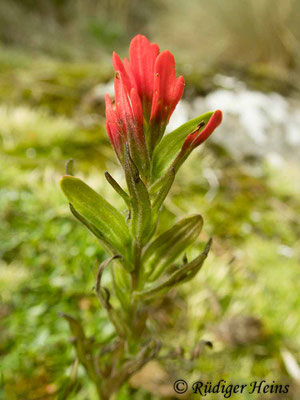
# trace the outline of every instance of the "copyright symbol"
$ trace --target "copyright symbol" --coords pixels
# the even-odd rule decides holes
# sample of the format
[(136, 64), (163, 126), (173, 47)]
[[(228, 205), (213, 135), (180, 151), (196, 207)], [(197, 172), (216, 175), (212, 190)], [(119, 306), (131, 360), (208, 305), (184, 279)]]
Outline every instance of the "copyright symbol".
[(188, 387), (188, 385), (186, 381), (184, 380), (178, 380), (174, 382), (173, 387), (175, 392), (179, 394), (183, 394), (187, 391)]

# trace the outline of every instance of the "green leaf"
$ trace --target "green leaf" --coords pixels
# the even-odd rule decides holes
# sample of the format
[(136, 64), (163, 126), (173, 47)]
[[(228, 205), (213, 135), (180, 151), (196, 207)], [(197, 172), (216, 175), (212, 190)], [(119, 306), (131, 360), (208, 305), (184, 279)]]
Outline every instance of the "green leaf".
[(190, 245), (194, 242), (200, 233), (203, 225), (203, 220), (201, 215), (197, 214), (181, 220), (170, 229), (162, 234), (149, 245), (143, 257), (142, 262), (145, 267), (145, 271), (144, 271), (147, 281), (155, 281), (171, 263)]
[(174, 168), (170, 168), (170, 169), (167, 173), (164, 181), (161, 187), (161, 188), (155, 197), (152, 205), (153, 213), (156, 217), (162, 205), (170, 190), (175, 178), (175, 170)]
[(153, 155), (152, 166), (152, 182), (158, 179), (167, 169), (169, 167), (181, 148), (187, 135), (193, 131), (201, 121), (208, 122), (213, 113), (214, 112), (208, 112), (182, 125), (178, 128), (165, 136), (157, 146), (154, 151)]
[(137, 292), (134, 293), (134, 297), (137, 299), (147, 300), (153, 297), (164, 294), (176, 285), (184, 283), (190, 280), (198, 273), (202, 266), (209, 252), (211, 246), (212, 240), (210, 239), (207, 243), (203, 252), (191, 262), (184, 265), (173, 273), (163, 281), (143, 291)]
[(124, 167), (126, 180), (130, 196), (131, 206), (131, 220), (132, 234), (136, 239), (138, 243), (142, 245), (145, 243), (151, 232), (151, 225), (152, 221), (151, 214), (151, 204), (149, 194), (147, 189), (145, 185), (139, 176), (139, 172), (132, 159), (130, 155), (128, 147), (126, 147), (125, 156)]
[(129, 231), (124, 218), (118, 211), (101, 196), (81, 180), (75, 177), (66, 175), (61, 179), (60, 184), (63, 192), (76, 211), (86, 220), (99, 231), (105, 241), (116, 250), (116, 252), (127, 258), (130, 246), (130, 238)]
[[(114, 255), (116, 255), (117, 251), (106, 239), (99, 229), (98, 229), (86, 219), (81, 215), (77, 212), (71, 203), (69, 203), (70, 209), (75, 218), (76, 218), (92, 232), (101, 242), (104, 248), (110, 253)], [(130, 259), (131, 258), (126, 259), (122, 257), (121, 257), (119, 261), (124, 267), (125, 269), (130, 270), (132, 269), (132, 263)]]
[(117, 193), (121, 196), (128, 207), (130, 208), (130, 199), (128, 195), (121, 187), (116, 180), (112, 177), (108, 171), (105, 171), (105, 176), (107, 180)]

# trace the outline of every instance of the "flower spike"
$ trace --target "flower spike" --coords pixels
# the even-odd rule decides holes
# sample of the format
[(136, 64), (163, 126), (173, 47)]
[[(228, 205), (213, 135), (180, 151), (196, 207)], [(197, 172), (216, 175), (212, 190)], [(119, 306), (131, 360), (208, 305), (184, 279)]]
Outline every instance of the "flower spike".
[[(117, 54), (113, 53), (113, 64), (116, 74), (114, 85), (115, 91), (115, 104), (113, 105), (109, 97), (106, 97), (106, 125), (109, 137), (119, 160), (124, 168), (124, 153), (125, 145), (129, 146), (131, 156), (141, 175), (146, 184), (152, 179), (155, 168), (154, 160), (157, 155), (154, 151), (161, 140), (171, 116), (183, 94), (185, 84), (183, 76), (176, 77), (175, 60), (173, 54), (166, 49), (160, 53), (157, 43), (151, 43), (144, 35), (137, 35), (132, 39), (129, 50), (129, 59), (122, 60)], [(184, 144), (180, 143), (181, 150), (176, 159), (176, 166), (181, 165), (191, 151), (209, 137), (216, 127), (221, 123), (222, 113), (218, 109), (209, 120), (205, 118), (204, 122), (208, 124), (203, 128), (202, 124), (185, 138)]]
[[(129, 50), (129, 61), (126, 57), (123, 61), (114, 51), (113, 56), (113, 65), (116, 72), (116, 76), (121, 82), (127, 97), (131, 98), (132, 89), (136, 90), (135, 98), (139, 98), (142, 108), (142, 115), (148, 129), (143, 133), (146, 138), (148, 150), (150, 157), (155, 147), (163, 135), (166, 127), (173, 112), (183, 93), (184, 87), (184, 80), (182, 76), (176, 79), (175, 62), (174, 56), (167, 50), (159, 53), (159, 48), (156, 43), (152, 43), (144, 36), (139, 34), (132, 39)], [(128, 105), (123, 96), (124, 110), (119, 110), (128, 114)], [(121, 85), (115, 82), (116, 100), (118, 96), (117, 92)], [(124, 119), (124, 115), (122, 115), (122, 120)], [(126, 129), (126, 123), (123, 128)], [(141, 127), (141, 119), (139, 123)]]

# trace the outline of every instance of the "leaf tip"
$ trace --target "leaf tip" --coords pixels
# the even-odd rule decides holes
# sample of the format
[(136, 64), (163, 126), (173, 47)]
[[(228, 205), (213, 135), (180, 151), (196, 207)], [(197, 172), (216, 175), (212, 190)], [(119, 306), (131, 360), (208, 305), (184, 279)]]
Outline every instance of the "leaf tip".
[(69, 182), (72, 181), (78, 181), (78, 178), (77, 178), (73, 176), (68, 174), (64, 174), (60, 179), (59, 182), (60, 186), (64, 185)]
[(201, 214), (193, 214), (195, 215), (191, 215), (190, 218), (191, 222), (192, 222), (196, 225), (198, 225), (202, 228), (204, 222), (203, 218)]
[(65, 167), (65, 171), (67, 175), (74, 175), (74, 160), (72, 159), (70, 159), (66, 162)]

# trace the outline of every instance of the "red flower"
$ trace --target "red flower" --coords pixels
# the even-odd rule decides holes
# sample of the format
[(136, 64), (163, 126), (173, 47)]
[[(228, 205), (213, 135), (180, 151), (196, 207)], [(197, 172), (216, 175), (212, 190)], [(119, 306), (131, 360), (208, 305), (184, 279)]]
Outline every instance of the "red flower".
[(106, 127), (110, 141), (117, 155), (118, 159), (122, 162), (124, 153), (124, 143), (126, 142), (126, 138), (124, 138), (124, 134), (122, 128), (122, 124), (119, 118), (118, 118), (116, 109), (114, 107), (108, 94), (107, 93), (105, 97), (106, 109)]
[[(172, 164), (172, 168), (177, 172), (180, 167), (187, 158), (192, 151), (207, 139), (222, 122), (222, 113), (220, 110), (216, 110), (211, 116), (209, 120), (206, 125), (204, 121), (200, 122), (195, 130), (188, 135), (185, 140), (180, 151), (175, 159)], [(202, 128), (205, 126), (203, 130)]]
[(109, 96), (107, 94), (105, 98), (106, 106), (106, 126), (111, 143), (121, 163), (123, 164), (125, 144), (128, 143), (132, 157), (139, 169), (142, 175), (146, 176), (149, 169), (149, 157), (143, 129), (143, 115), (141, 102), (139, 97), (135, 88), (131, 88), (130, 92), (128, 93), (126, 85), (121, 76), (117, 71), (114, 84), (115, 92), (115, 104), (113, 105)]
[(150, 120), (150, 146), (152, 151), (163, 135), (166, 127), (172, 114), (184, 91), (184, 78), (181, 76), (176, 79), (175, 61), (174, 56), (167, 50), (160, 53), (156, 60), (154, 70), (154, 90)]
[(156, 59), (159, 53), (159, 47), (156, 43), (151, 44), (145, 36), (137, 35), (131, 40), (129, 51), (129, 61), (126, 57), (123, 64), (119, 56), (115, 53), (113, 53), (113, 65), (115, 70), (119, 72), (126, 85), (128, 92), (130, 92), (131, 88), (136, 88), (142, 103), (144, 115), (147, 121), (150, 117), (154, 86), (154, 67)]
[(200, 123), (198, 126), (193, 132), (188, 135), (182, 147), (182, 151), (184, 152), (187, 150), (191, 150), (195, 148), (205, 141), (214, 131), (221, 123), (222, 121), (222, 111), (218, 110), (214, 112), (214, 113), (210, 118), (207, 124), (204, 129), (200, 132), (200, 129), (204, 126)]
[[(174, 56), (167, 50), (160, 53), (158, 45), (150, 42), (145, 36), (137, 35), (132, 39), (129, 50), (129, 59), (125, 58), (123, 62), (117, 54), (113, 52), (113, 64), (116, 74), (114, 86), (115, 90), (115, 104), (106, 94), (106, 126), (111, 143), (122, 165), (124, 164), (124, 155), (125, 145), (128, 144), (131, 156), (143, 178), (148, 181), (151, 168), (151, 158), (154, 149), (161, 139), (171, 116), (183, 93), (184, 87), (184, 80), (182, 76), (176, 78), (175, 61)], [(206, 139), (221, 122), (223, 114), (219, 110), (214, 113), (204, 129), (200, 132), (203, 125), (188, 135), (176, 160), (181, 164), (191, 151)]]
[[(184, 81), (183, 77), (176, 78), (175, 63), (173, 55), (168, 51), (164, 51), (159, 54), (159, 46), (155, 43), (150, 43), (146, 37), (138, 34), (131, 42), (129, 50), (129, 61), (126, 57), (123, 62), (117, 54), (113, 52), (113, 65), (122, 84), (126, 96), (131, 98), (133, 88), (136, 92), (142, 105), (143, 115), (148, 126), (144, 134), (147, 138), (148, 150), (151, 154), (155, 146), (160, 140), (175, 108), (183, 93), (184, 85)], [(128, 105), (126, 100), (123, 96), (124, 103), (120, 102), (116, 107), (117, 109), (122, 108), (128, 111)], [(124, 123), (124, 113), (120, 109), (121, 118)]]
[(113, 53), (113, 65), (116, 71), (119, 71), (126, 84), (128, 92), (132, 87), (136, 88), (142, 103), (145, 116), (146, 119), (149, 120), (153, 95), (154, 85), (154, 67), (156, 59), (159, 53), (159, 46), (155, 43), (151, 44), (145, 36), (141, 35), (137, 35), (131, 40), (129, 51), (129, 61), (126, 57), (124, 60), (124, 66), (119, 56), (115, 53)]

